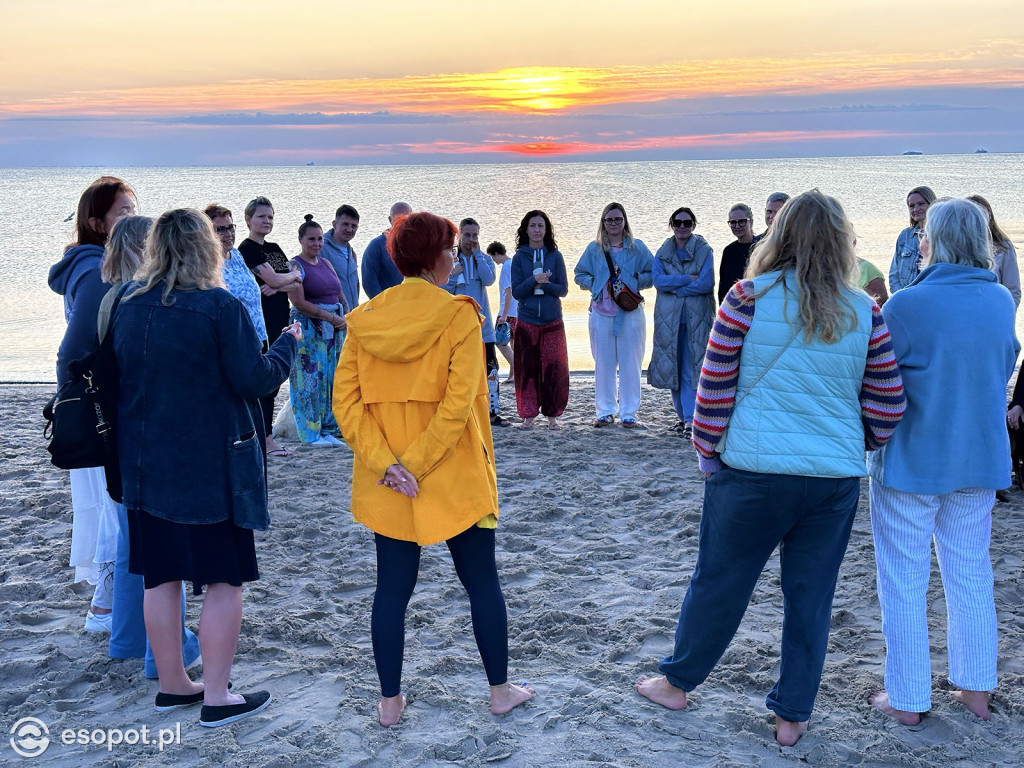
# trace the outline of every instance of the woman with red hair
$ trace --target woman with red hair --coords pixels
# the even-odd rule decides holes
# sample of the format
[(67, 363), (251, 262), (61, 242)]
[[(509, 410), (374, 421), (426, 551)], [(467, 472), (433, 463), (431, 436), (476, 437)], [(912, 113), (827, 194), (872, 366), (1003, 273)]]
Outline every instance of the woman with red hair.
[(334, 381), (333, 408), (343, 435), (354, 452), (351, 508), (354, 518), (374, 532), (377, 555), (377, 584), (371, 616), (372, 646), (381, 688), (378, 719), (383, 727), (397, 724), (406, 705), (400, 682), (404, 649), (404, 617), (417, 579), (421, 547), (446, 541), (458, 576), (469, 596), (474, 633), (490, 686), (491, 712), (501, 715), (533, 697), (532, 689), (508, 683), (507, 614), (494, 559), (498, 504), (481, 331), (482, 318), (473, 299), (443, 290), (453, 267), (453, 246), (458, 232), (451, 221), (423, 211), (398, 219), (388, 236), (387, 249), (405, 280), (349, 312), (347, 337)]

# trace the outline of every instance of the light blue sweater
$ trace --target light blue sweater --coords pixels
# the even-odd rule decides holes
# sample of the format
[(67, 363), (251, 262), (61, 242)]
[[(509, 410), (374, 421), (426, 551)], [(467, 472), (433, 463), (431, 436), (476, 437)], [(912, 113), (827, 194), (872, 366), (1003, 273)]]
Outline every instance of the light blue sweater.
[(889, 329), (907, 397), (907, 411), (888, 444), (869, 458), (869, 471), (873, 480), (896, 490), (921, 494), (946, 494), (965, 488), (1001, 489), (1010, 486), (1010, 450), (1006, 426), (1006, 390), (1020, 347), (1014, 332), (1015, 305), (1007, 289), (986, 269), (942, 263), (928, 266), (906, 289), (893, 294), (881, 310)]
[[(454, 295), (465, 295), (473, 298), (480, 307), (485, 320), (482, 330), (482, 338), (485, 343), (496, 341), (486, 287), (494, 284), (496, 275), (495, 265), (491, 257), (477, 249), (469, 258), (460, 251), (456, 258), (464, 266), (461, 275), (452, 274), (444, 288)], [(464, 278), (460, 284), (459, 277)]]

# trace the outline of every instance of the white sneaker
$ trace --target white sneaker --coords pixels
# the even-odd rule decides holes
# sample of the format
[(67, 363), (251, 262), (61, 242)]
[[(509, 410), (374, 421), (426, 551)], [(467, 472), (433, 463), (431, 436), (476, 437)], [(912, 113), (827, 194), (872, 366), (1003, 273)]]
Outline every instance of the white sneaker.
[(343, 445), (342, 441), (329, 434), (325, 434), (320, 436), (320, 441), (325, 441), (332, 445), (338, 446)]
[(112, 628), (112, 613), (102, 614), (96, 615), (90, 609), (87, 614), (85, 622), (84, 631), (92, 633), (110, 633)]

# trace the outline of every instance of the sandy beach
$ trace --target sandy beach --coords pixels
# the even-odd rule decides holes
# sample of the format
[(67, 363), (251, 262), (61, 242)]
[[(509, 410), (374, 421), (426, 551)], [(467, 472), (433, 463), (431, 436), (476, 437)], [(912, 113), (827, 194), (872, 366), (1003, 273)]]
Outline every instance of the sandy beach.
[[(20, 718), (36, 717), (48, 727), (51, 744), (35, 762), (60, 765), (300, 766), (678, 766), (1020, 766), (1024, 760), (1024, 491), (993, 511), (992, 556), (999, 627), (999, 682), (989, 723), (954, 702), (946, 676), (945, 605), (934, 565), (929, 605), (934, 688), (933, 709), (919, 726), (906, 729), (869, 707), (864, 698), (882, 687), (884, 656), (865, 486), (837, 592), (822, 686), (808, 732), (794, 748), (778, 747), (764, 699), (777, 674), (782, 611), (777, 554), (763, 574), (735, 640), (685, 712), (668, 712), (639, 697), (631, 686), (639, 675), (657, 673), (657, 661), (669, 651), (679, 609), (695, 559), (704, 483), (692, 447), (666, 428), (674, 421), (668, 392), (645, 388), (639, 430), (593, 429), (593, 379), (574, 378), (563, 431), (495, 429), (501, 511), (497, 556), (509, 612), (511, 680), (534, 686), (536, 699), (501, 718), (488, 713), (486, 681), (472, 634), (467, 600), (443, 545), (424, 550), (418, 587), (408, 610), (404, 686), (410, 704), (399, 727), (384, 730), (373, 719), (379, 692), (370, 649), (369, 616), (375, 576), (373, 537), (348, 514), (352, 453), (343, 448), (297, 447), (294, 457), (270, 460), (271, 529), (256, 536), (261, 579), (246, 589), (241, 640), (232, 677), (236, 690), (269, 689), (275, 699), (265, 713), (216, 731), (198, 727), (199, 707), (160, 714), (152, 706), (158, 683), (144, 678), (141, 660), (109, 660), (106, 635), (85, 634), (82, 627), (92, 587), (70, 582), (71, 509), (68, 473), (51, 467), (42, 437), (41, 409), (52, 387), (0, 385), (0, 535), (3, 541), (0, 570), (0, 704), (5, 732), (0, 764), (33, 763), (17, 755), (6, 738)], [(141, 731), (174, 733), (175, 742), (165, 745), (61, 744), (65, 729)], [(201, 599), (189, 597), (187, 624), (197, 630)], [(503, 388), (506, 415), (514, 412), (512, 387)]]

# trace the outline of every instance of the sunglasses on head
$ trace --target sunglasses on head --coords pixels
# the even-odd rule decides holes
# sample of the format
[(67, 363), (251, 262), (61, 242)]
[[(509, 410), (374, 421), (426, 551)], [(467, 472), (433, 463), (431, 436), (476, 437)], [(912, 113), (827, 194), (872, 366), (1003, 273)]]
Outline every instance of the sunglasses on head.
[(674, 228), (692, 228), (695, 222), (691, 219), (687, 218), (688, 219), (673, 219), (671, 222), (671, 226)]

